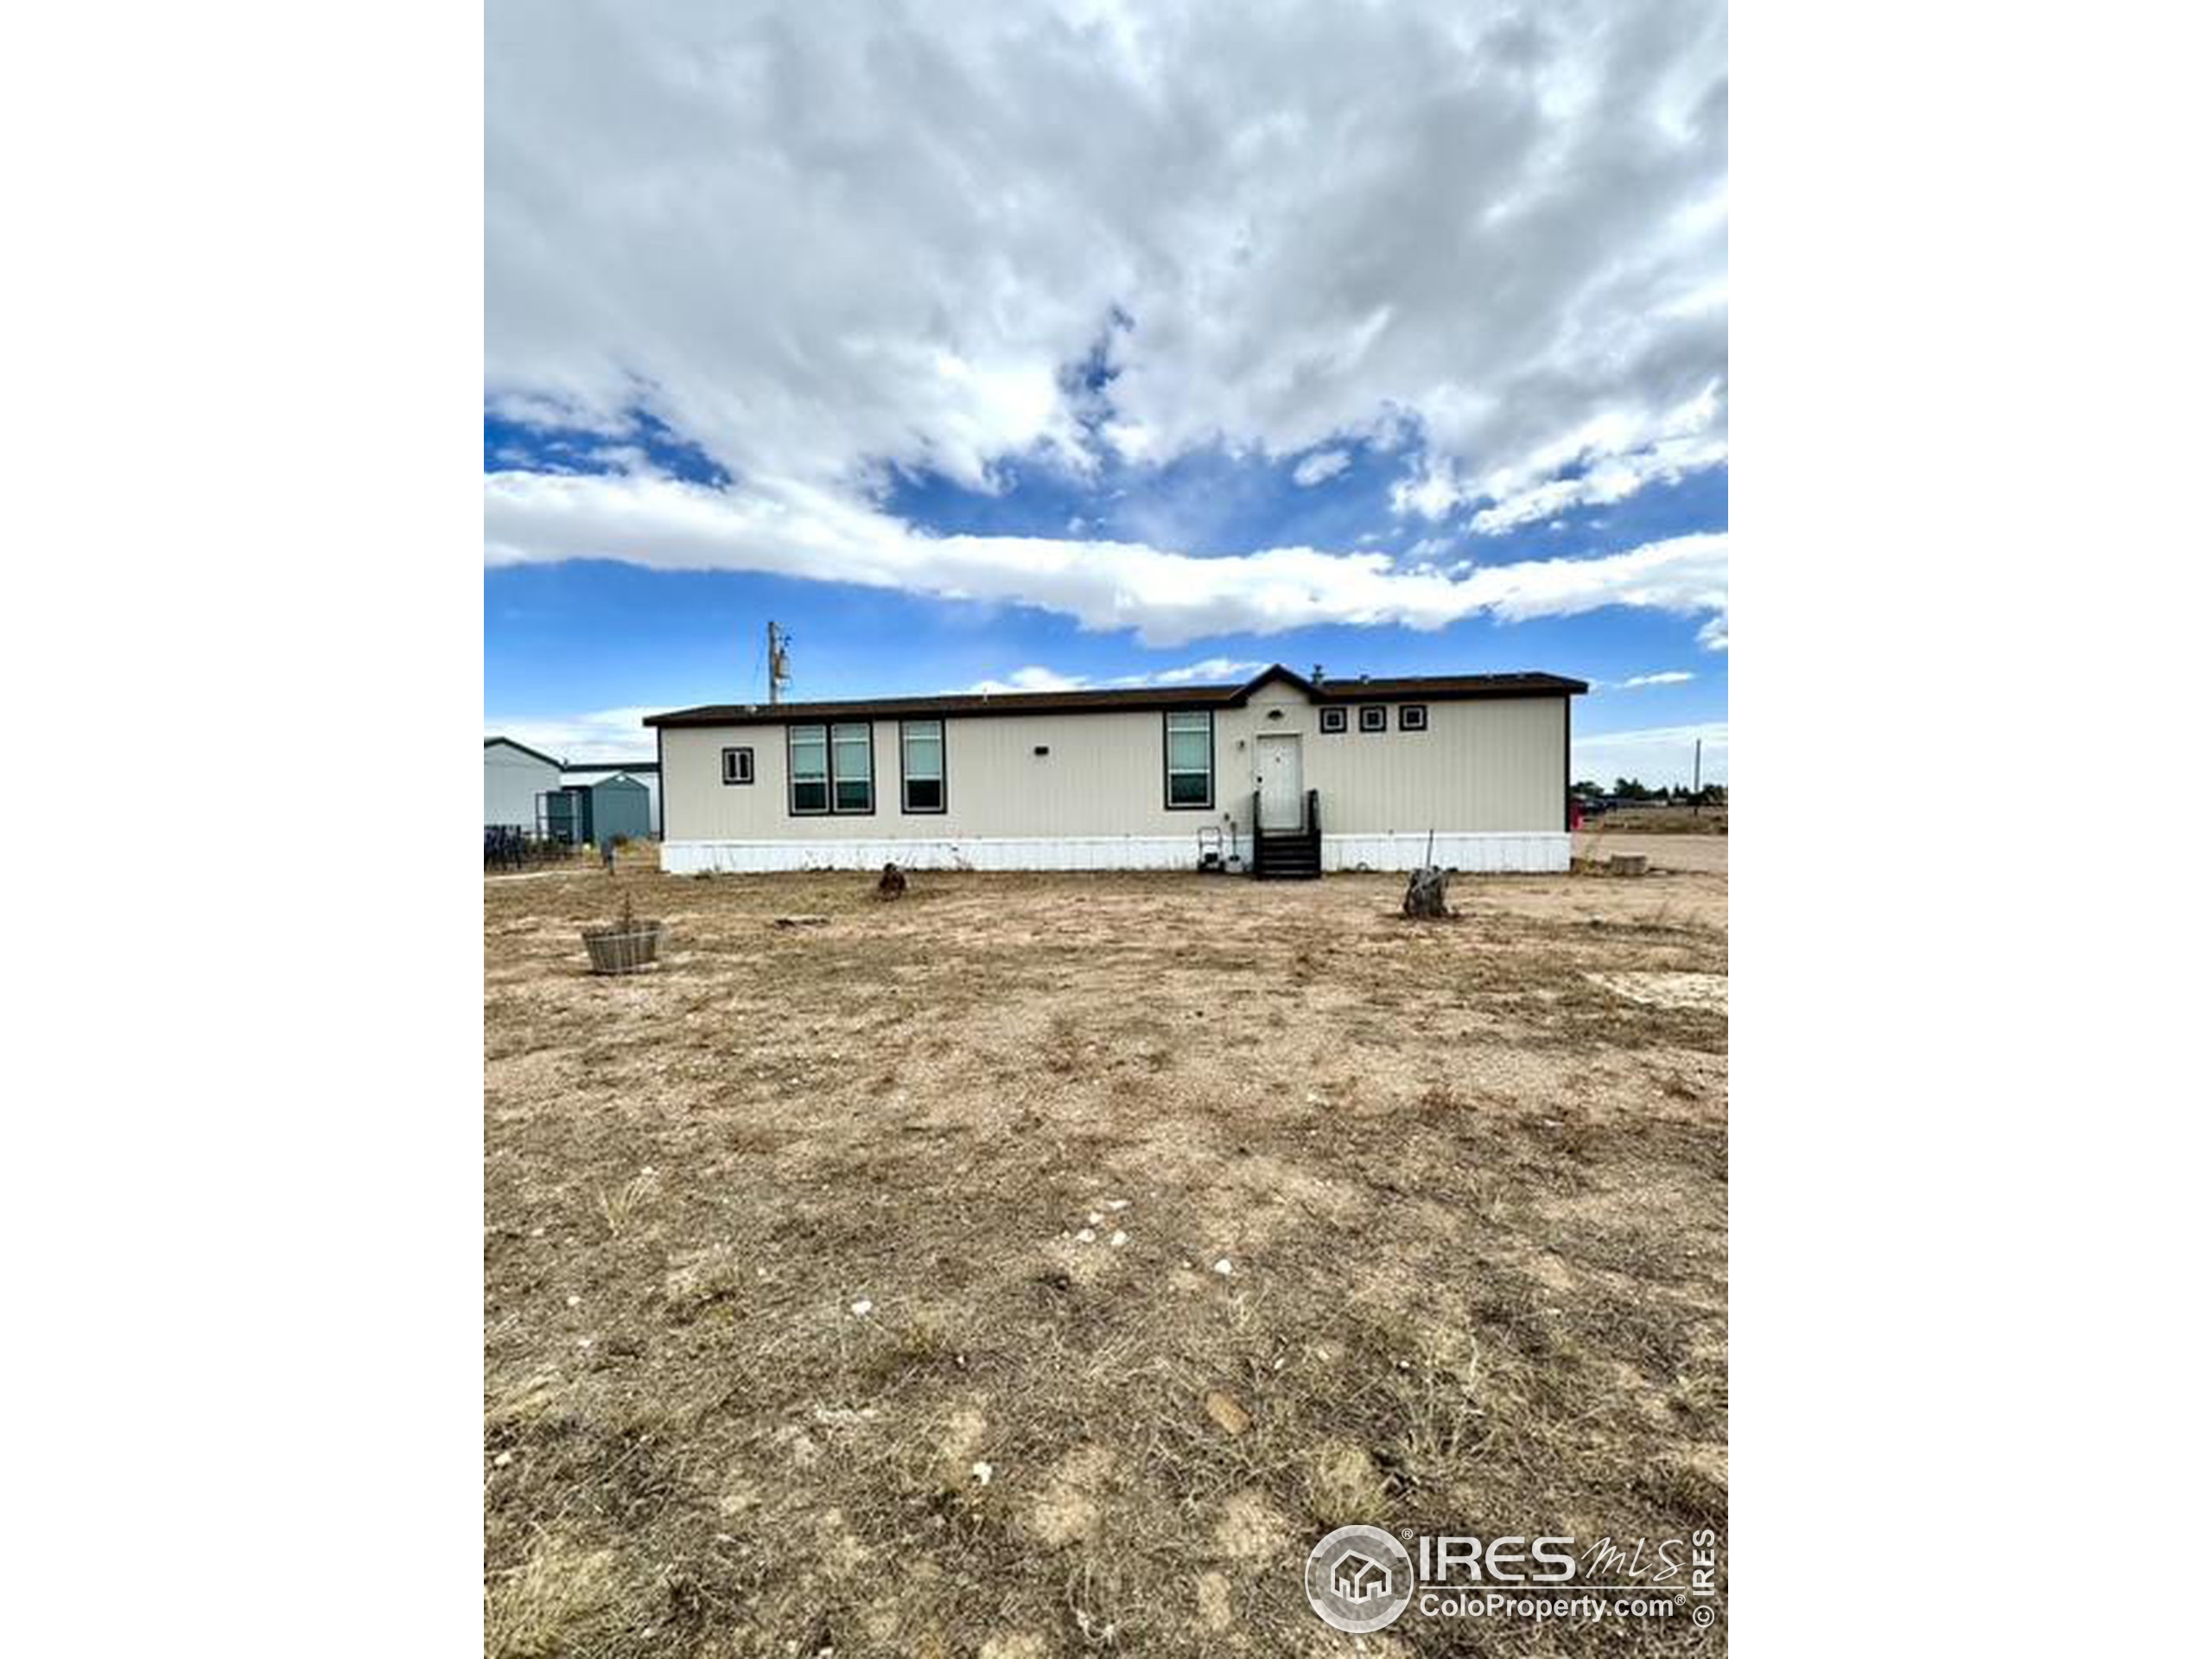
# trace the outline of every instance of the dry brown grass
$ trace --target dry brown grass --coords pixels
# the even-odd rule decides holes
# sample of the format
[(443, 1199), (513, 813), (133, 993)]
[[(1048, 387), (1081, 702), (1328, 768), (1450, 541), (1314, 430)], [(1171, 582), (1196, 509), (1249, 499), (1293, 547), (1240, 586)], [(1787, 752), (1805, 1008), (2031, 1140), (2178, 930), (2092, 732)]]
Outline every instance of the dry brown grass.
[(1726, 807), (1693, 808), (1686, 805), (1630, 805), (1617, 808), (1589, 822), (1591, 828), (1604, 828), (1620, 834), (1681, 834), (1724, 836), (1728, 832)]
[[(626, 870), (486, 883), (486, 1620), (495, 1655), (1334, 1652), (1299, 1588), (1305, 1550), (1345, 1520), (1427, 1530), (1672, 1535), (1726, 1516), (1726, 1012), (1629, 1000), (1591, 976), (1726, 974), (1722, 878), (1463, 880), (1460, 927), (1415, 928), (1395, 917), (1400, 880), (1376, 875), (1277, 886), (1226, 879), (918, 875), (901, 904), (876, 903), (871, 874), (671, 880)], [(617, 981), (588, 976), (576, 934), (629, 883), (670, 928), (661, 970)], [(1675, 1650), (1688, 1631), (1524, 1632), (1484, 1630), (1486, 1652)], [(1446, 1651), (1457, 1627), (1402, 1620), (1396, 1651)]]
[(619, 1639), (627, 1616), (626, 1593), (615, 1550), (605, 1548), (588, 1550), (549, 1535), (533, 1541), (519, 1564), (494, 1574), (487, 1586), (485, 1611), (486, 1653), (499, 1659), (559, 1659), (560, 1656), (599, 1649)]

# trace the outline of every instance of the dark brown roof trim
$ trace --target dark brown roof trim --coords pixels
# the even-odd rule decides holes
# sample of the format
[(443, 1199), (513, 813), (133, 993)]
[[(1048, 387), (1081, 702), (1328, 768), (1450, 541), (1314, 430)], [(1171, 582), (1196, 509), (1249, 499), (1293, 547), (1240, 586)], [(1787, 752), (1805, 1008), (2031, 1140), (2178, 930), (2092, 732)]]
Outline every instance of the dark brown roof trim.
[(1587, 683), (1545, 672), (1325, 680), (1319, 686), (1278, 664), (1240, 685), (1161, 687), (994, 694), (963, 694), (774, 704), (709, 705), (647, 716), (646, 728), (765, 724), (823, 719), (1005, 715), (1058, 713), (1121, 712), (1241, 706), (1265, 684), (1276, 680), (1295, 686), (1319, 703), (1355, 703), (1405, 697), (1435, 702), (1488, 698), (1571, 696), (1587, 693)]

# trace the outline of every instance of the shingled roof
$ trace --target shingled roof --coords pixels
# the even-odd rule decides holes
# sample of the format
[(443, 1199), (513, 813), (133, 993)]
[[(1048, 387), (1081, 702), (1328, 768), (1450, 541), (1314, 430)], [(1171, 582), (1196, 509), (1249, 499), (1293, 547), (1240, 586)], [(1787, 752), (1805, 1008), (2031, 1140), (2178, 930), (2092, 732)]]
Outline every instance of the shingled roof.
[(1402, 700), (1443, 702), (1478, 698), (1578, 696), (1589, 690), (1586, 682), (1542, 672), (1323, 680), (1319, 685), (1277, 664), (1241, 684), (994, 693), (969, 693), (821, 702), (708, 705), (646, 716), (646, 728), (730, 725), (821, 719), (1109, 712), (1239, 706), (1271, 680), (1293, 684), (1319, 702), (1347, 704)]

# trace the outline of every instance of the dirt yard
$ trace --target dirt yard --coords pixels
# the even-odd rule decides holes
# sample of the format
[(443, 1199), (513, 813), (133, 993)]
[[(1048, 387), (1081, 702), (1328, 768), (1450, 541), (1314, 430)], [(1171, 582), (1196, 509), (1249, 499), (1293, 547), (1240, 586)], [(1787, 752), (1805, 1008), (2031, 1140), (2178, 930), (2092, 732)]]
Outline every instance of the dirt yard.
[(1654, 871), (1664, 873), (1697, 873), (1725, 876), (1727, 869), (1727, 839), (1721, 836), (1660, 833), (1648, 834), (1602, 827), (1576, 832), (1570, 840), (1574, 856), (1602, 859), (1616, 855), (1643, 855)]
[(1616, 833), (1679, 836), (1725, 836), (1728, 827), (1726, 807), (1695, 809), (1686, 806), (1624, 805), (1587, 821), (1591, 827)]
[[(1456, 924), (1398, 920), (1399, 877), (1274, 885), (1223, 877), (917, 875), (904, 900), (879, 904), (865, 874), (677, 880), (632, 861), (615, 877), (594, 870), (486, 880), (486, 1617), (492, 1655), (883, 1655), (1720, 1653), (1726, 1633), (1675, 1620), (1590, 1627), (1415, 1618), (1363, 1639), (1321, 1625), (1300, 1591), (1304, 1556), (1323, 1531), (1357, 1520), (1401, 1531), (1658, 1540), (1726, 1526), (1726, 868), (1639, 879), (1501, 878), (1455, 883)], [(592, 978), (576, 931), (619, 909), (621, 891), (670, 927), (667, 963), (646, 976)]]

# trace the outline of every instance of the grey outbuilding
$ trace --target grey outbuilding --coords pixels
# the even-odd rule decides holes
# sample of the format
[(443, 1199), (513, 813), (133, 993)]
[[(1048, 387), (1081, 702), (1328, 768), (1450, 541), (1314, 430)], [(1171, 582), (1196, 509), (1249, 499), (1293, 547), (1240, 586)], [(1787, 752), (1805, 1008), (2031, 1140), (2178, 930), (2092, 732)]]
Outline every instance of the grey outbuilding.
[(485, 739), (485, 827), (509, 828), (533, 835), (542, 832), (542, 801), (548, 793), (562, 788), (562, 765), (558, 760), (508, 738), (498, 736)]

